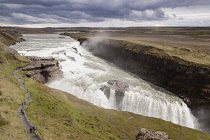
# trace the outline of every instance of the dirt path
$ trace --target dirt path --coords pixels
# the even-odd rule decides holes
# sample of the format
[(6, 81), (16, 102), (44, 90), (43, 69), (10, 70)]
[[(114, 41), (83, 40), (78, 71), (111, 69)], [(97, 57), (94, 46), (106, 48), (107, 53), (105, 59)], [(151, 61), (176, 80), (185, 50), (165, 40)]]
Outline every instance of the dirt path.
[[(26, 100), (25, 98), (25, 103), (24, 103), (19, 107), (18, 112), (21, 120), (23, 124), (23, 125), (30, 136), (33, 140), (41, 140), (41, 136), (40, 135), (36, 135), (34, 132), (32, 133), (29, 132), (29, 128), (30, 129), (32, 125), (30, 124), (29, 119), (28, 119), (26, 114), (24, 110), (24, 107), (29, 103), (33, 101), (30, 97), (30, 92), (29, 90), (25, 88), (24, 83), (25, 82), (16, 75), (16, 73), (21, 69), (18, 69), (13, 72), (13, 76), (18, 80), (18, 84), (20, 87), (20, 88), (24, 90), (26, 94), (25, 96)], [(23, 110), (24, 114), (20, 111)]]

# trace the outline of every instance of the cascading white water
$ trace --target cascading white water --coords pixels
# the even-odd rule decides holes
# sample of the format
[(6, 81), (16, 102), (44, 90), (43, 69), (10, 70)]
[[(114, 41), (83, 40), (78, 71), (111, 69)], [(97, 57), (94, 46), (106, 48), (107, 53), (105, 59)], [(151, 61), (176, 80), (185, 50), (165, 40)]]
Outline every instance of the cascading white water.
[(80, 98), (88, 101), (100, 107), (111, 109), (119, 109), (116, 104), (116, 99), (115, 92), (111, 89), (110, 98), (108, 98), (100, 88), (107, 84), (107, 81), (112, 80), (116, 80), (125, 82), (130, 86), (126, 90), (123, 98), (121, 104), (120, 110), (132, 112), (146, 116), (149, 116), (163, 119), (178, 124), (192, 128), (197, 128), (196, 120), (185, 103), (177, 97), (163, 90), (158, 90), (146, 82), (139, 78), (110, 64), (103, 60), (93, 55), (80, 46), (78, 42), (68, 37), (62, 37), (56, 34), (40, 34), (28, 35), (29, 34), (22, 36), (27, 40), (11, 47), (16, 49), (20, 54), (28, 56), (49, 57), (53, 57), (60, 60), (60, 67), (63, 72), (64, 76), (62, 79), (55, 80), (50, 82), (46, 84), (50, 87), (62, 90), (72, 94)]

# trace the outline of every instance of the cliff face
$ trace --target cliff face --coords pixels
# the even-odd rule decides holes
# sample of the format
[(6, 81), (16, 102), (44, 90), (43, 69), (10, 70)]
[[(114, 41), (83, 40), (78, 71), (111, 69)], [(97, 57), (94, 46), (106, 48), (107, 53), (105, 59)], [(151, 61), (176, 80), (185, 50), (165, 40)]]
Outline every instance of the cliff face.
[(172, 92), (184, 100), (188, 105), (193, 107), (199, 105), (210, 104), (210, 67), (203, 65), (183, 60), (177, 57), (170, 56), (163, 51), (159, 49), (149, 46), (143, 46), (139, 44), (136, 44), (124, 41), (114, 40), (107, 40), (103, 41), (93, 44), (89, 41), (83, 38), (77, 40), (90, 51), (95, 55), (103, 58), (126, 70), (136, 74), (147, 81), (151, 82)]
[(47, 58), (31, 57), (27, 57), (30, 61), (30, 65), (22, 69), (24, 71), (24, 75), (28, 78), (32, 79), (44, 84), (48, 82), (51, 79), (60, 78), (62, 77), (62, 73), (59, 68), (58, 60), (56, 60), (52, 58)]

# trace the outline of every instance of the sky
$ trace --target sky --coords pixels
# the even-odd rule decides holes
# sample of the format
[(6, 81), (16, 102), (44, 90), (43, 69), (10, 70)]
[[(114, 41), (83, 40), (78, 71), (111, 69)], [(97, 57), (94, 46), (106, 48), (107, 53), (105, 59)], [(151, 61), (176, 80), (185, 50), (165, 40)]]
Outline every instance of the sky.
[(0, 0), (0, 26), (8, 26), (31, 27), (39, 28), (46, 27), (121, 27), (144, 26), (210, 26), (210, 0)]

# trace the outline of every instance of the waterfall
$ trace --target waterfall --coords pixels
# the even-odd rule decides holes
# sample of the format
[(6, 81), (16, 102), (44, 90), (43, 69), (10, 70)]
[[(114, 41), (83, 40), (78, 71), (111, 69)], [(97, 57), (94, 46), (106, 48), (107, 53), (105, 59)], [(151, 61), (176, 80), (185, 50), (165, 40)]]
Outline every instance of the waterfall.
[[(180, 99), (171, 93), (160, 88), (155, 88), (155, 86), (143, 80), (136, 76), (117, 67), (110, 63), (108, 63), (104, 60), (92, 55), (91, 53), (87, 51), (76, 41), (68, 37), (63, 38), (59, 38), (59, 35), (55, 34), (43, 35), (38, 34), (34, 35), (24, 35), (25, 41), (11, 47), (15, 49), (21, 54), (28, 56), (49, 57), (53, 57), (59, 60), (61, 69), (64, 75), (62, 79), (53, 80), (46, 84), (47, 86), (67, 92), (92, 103), (97, 106), (109, 109), (113, 109), (132, 112), (138, 114), (158, 118), (188, 127), (193, 128), (197, 128), (196, 120), (185, 103)], [(118, 84), (126, 84), (126, 87), (120, 88), (116, 86)], [(115, 83), (109, 84), (114, 81)]]

